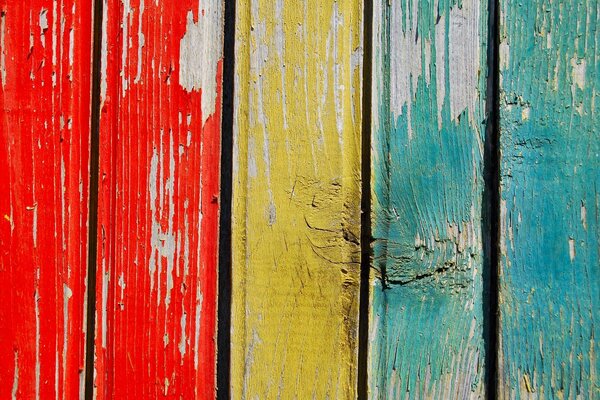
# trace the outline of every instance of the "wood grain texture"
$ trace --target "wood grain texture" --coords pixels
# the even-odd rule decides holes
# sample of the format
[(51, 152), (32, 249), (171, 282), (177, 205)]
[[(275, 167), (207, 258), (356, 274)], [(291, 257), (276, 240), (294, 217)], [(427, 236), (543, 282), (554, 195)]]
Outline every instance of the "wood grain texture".
[(504, 399), (600, 399), (598, 331), (600, 288), (600, 151), (598, 95), (600, 88), (599, 46), (600, 40), (599, 3), (595, 1), (550, 2), (538, 0), (519, 3), (502, 0), (500, 28), (501, 146), (501, 245), (499, 377), (498, 398)]
[(75, 399), (83, 393), (87, 262), (90, 120), (91, 27), (92, 9), (87, 2), (75, 0), (34, 0), (25, 2), (0, 0), (0, 288), (0, 399)]
[(420, 1), (395, 0), (374, 2), (373, 44), (372, 203), (373, 260), (369, 332), (369, 397), (376, 399), (409, 398), (444, 399), (483, 399), (485, 389), (484, 368), (482, 281), (483, 258), (482, 233), (483, 154), (486, 80), (487, 4), (474, 0), (452, 1)]
[(318, 398), (352, 399), (356, 392), (356, 376), (360, 258), (360, 221), (362, 26), (363, 6), (361, 1), (343, 2), (328, 0), (317, 2), (293, 1), (240, 0), (236, 7), (236, 41), (233, 197), (233, 280), (231, 385), (233, 399)]
[(217, 242), (222, 76), (223, 3), (219, 0), (163, 2), (136, 0), (106, 0), (104, 6), (101, 76), (99, 210), (95, 382), (95, 398), (215, 398), (215, 387)]

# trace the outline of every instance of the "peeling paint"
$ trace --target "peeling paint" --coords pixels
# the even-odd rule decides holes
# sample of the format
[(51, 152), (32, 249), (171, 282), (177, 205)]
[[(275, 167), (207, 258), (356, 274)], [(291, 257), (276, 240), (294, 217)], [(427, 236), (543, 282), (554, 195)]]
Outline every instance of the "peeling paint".
[(5, 36), (6, 28), (5, 23), (6, 15), (5, 11), (0, 11), (0, 49), (1, 47), (0, 56), (0, 75), (2, 86), (6, 86), (6, 51)]
[[(129, 42), (129, 28), (130, 24), (129, 22), (132, 11), (130, 0), (120, 0), (123, 6), (122, 11), (122, 19), (121, 28), (123, 32), (123, 38), (125, 38), (121, 47), (122, 48), (121, 63), (123, 66), (127, 65), (128, 48), (130, 47)], [(121, 86), (122, 96), (124, 97), (129, 85), (128, 83), (129, 81), (125, 69), (122, 69), (120, 73), (121, 75)]]
[(575, 245), (575, 241), (573, 238), (569, 238), (568, 240), (569, 250), (569, 257), (571, 262), (573, 262), (575, 260), (576, 252)]
[(40, 38), (43, 47), (45, 47), (45, 33), (49, 26), (47, 16), (48, 10), (44, 8), (41, 9), (39, 16)]
[[(152, 225), (152, 233), (150, 241), (152, 251), (149, 263), (149, 268), (151, 283), (151, 290), (153, 290), (155, 283), (155, 273), (158, 266), (158, 279), (162, 274), (162, 260), (165, 259), (167, 264), (166, 279), (167, 279), (166, 292), (164, 300), (166, 305), (170, 304), (171, 291), (173, 287), (173, 275), (174, 261), (176, 250), (176, 241), (173, 229), (174, 205), (173, 191), (175, 168), (172, 135), (170, 142), (171, 145), (169, 167), (169, 176), (164, 184), (160, 180), (158, 173), (160, 167), (160, 176), (162, 176), (163, 170), (163, 153), (154, 149), (151, 162), (149, 181), (150, 207), (153, 216)], [(163, 230), (160, 220), (161, 212), (168, 212), (168, 226), (166, 230)], [(157, 285), (158, 292), (157, 301), (161, 302), (161, 286)], [(165, 211), (164, 196), (164, 192), (168, 193), (168, 201)], [(158, 189), (161, 193), (160, 198), (158, 195)]]
[(580, 210), (580, 217), (581, 223), (585, 231), (586, 229), (587, 231), (587, 210), (584, 202), (582, 200)]
[[(73, 295), (73, 293), (69, 286), (65, 283), (63, 283), (63, 339), (62, 358), (62, 362), (63, 374), (66, 375), (68, 373), (67, 368), (68, 339), (71, 335), (69, 331), (69, 302)], [(58, 375), (58, 362), (56, 365), (56, 372)], [(59, 380), (57, 377), (55, 384), (58, 386)], [(56, 355), (58, 356), (58, 351)]]
[(201, 314), (203, 302), (203, 296), (199, 286), (198, 285), (196, 293), (195, 318), (195, 323), (194, 346), (194, 366), (195, 370), (198, 370), (200, 350), (199, 346), (200, 342), (201, 322)]
[(187, 343), (186, 334), (186, 330), (187, 314), (183, 311), (180, 321), (181, 335), (180, 342), (178, 346), (178, 348), (180, 352), (182, 358), (185, 356), (186, 352)]
[[(40, 373), (41, 369), (40, 352), (40, 315), (39, 304), (40, 298), (38, 288), (36, 288), (34, 294), (35, 330), (35, 395), (35, 399), (38, 400), (40, 399)], [(39, 268), (37, 272), (39, 280)]]
[(203, 124), (215, 112), (216, 90), (217, 81), (216, 74), (218, 62), (222, 57), (222, 22), (223, 18), (222, 1), (218, 0), (209, 0), (203, 3), (204, 9), (199, 15), (195, 23), (192, 10), (187, 13), (187, 30), (180, 43), (179, 80), (180, 85), (188, 91), (197, 90), (202, 90), (202, 98), (201, 103)]
[(124, 279), (124, 275), (122, 272), (119, 276), (118, 285), (120, 288), (121, 289), (120, 298), (121, 309), (125, 308), (124, 307), (124, 293), (126, 286), (126, 284)]
[[(436, 65), (435, 69), (436, 73), (436, 91), (437, 113), (438, 130), (441, 130), (443, 126), (443, 116), (442, 118), (443, 107), (446, 97), (446, 61), (447, 57), (446, 50), (446, 23), (440, 22), (436, 25), (435, 32), (435, 43)], [(443, 16), (440, 16), (441, 21)]]
[[(107, 342), (108, 326), (108, 292), (109, 288), (108, 288), (110, 280), (109, 273), (104, 268), (102, 269), (107, 272), (102, 273), (102, 281), (101, 304), (101, 314), (102, 318), (101, 333), (101, 340), (102, 348), (106, 349)], [(104, 259), (103, 261), (103, 265), (105, 268)]]
[[(397, 117), (403, 115), (406, 108), (407, 134), (410, 139), (413, 135), (412, 122), (412, 104), (417, 88), (417, 82), (422, 72), (421, 40), (418, 35), (419, 2), (412, 2), (412, 8), (409, 12), (403, 9), (401, 1), (394, 1), (391, 6), (390, 24), (391, 28), (390, 36), (394, 38), (390, 43), (390, 53), (399, 55), (391, 60), (390, 71), (390, 83), (391, 87), (390, 106), (392, 114)], [(405, 20), (408, 21), (406, 28), (403, 28)]]
[[(100, 78), (100, 96), (102, 105), (106, 99), (107, 89), (107, 78), (108, 56), (108, 19), (103, 17), (102, 22), (102, 30), (101, 49)], [(108, 0), (103, 0), (103, 5), (104, 9), (107, 9), (107, 4)]]
[(478, 124), (474, 117), (476, 108), (480, 97), (478, 86), (481, 69), (480, 10), (480, 2), (476, 0), (464, 0), (461, 6), (452, 7), (450, 11), (449, 46), (450, 107), (452, 120), (456, 121), (459, 116), (463, 111), (467, 110), (471, 124)]
[(499, 54), (500, 70), (505, 70), (509, 68), (510, 64), (510, 54), (511, 52), (509, 43), (506, 41), (502, 41), (499, 46)]
[(70, 29), (69, 32), (69, 53), (68, 51), (69, 66), (73, 66), (74, 62), (75, 52), (75, 41), (74, 36), (75, 34), (74, 29)]
[(37, 248), (37, 235), (38, 215), (37, 205), (36, 203), (33, 207), (32, 224), (32, 230), (33, 242), (34, 248)]
[(11, 393), (12, 399), (12, 400), (16, 400), (17, 398), (17, 393), (19, 385), (19, 361), (18, 363), (19, 354), (17, 350), (15, 350), (14, 353), (14, 369), (13, 384)]
[(140, 0), (139, 12), (138, 29), (138, 46), (137, 65), (137, 69), (136, 76), (133, 83), (139, 84), (141, 78), (142, 68), (143, 55), (142, 51), (145, 44), (145, 36), (142, 30), (143, 26), (144, 2), (144, 0)]

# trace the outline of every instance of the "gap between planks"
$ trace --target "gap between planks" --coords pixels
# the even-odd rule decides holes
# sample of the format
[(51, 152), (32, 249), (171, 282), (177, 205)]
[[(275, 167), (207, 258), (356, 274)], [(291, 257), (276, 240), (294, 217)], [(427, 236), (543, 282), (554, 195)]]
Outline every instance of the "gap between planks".
[(230, 331), (232, 298), (231, 293), (232, 285), (231, 276), (232, 272), (231, 241), (232, 186), (233, 160), (233, 134), (235, 63), (235, 1), (225, 1), (224, 20), (223, 79), (223, 106), (221, 126), (221, 176), (219, 236), (218, 273), (218, 293), (217, 297), (218, 305), (217, 332), (217, 399), (222, 400), (230, 399), (231, 395), (230, 384), (230, 371), (231, 361), (230, 350), (231, 336)]
[(483, 300), (487, 308), (484, 313), (484, 343), (486, 362), (486, 368), (484, 376), (486, 383), (486, 399), (491, 400), (496, 400), (497, 396), (498, 346), (498, 328), (499, 324), (498, 299), (499, 249), (500, 241), (500, 149), (499, 66), (499, 0), (488, 0), (488, 45), (487, 52), (488, 72), (486, 94), (486, 111), (487, 119), (484, 152), (484, 180), (482, 228), (484, 260), (483, 281)]
[(368, 350), (370, 293), (369, 292), (372, 252), (371, 245), (372, 241), (371, 222), (371, 137), (372, 85), (371, 80), (372, 76), (373, 6), (373, 0), (364, 0), (363, 21), (363, 39), (362, 114), (361, 173), (361, 190), (362, 194), (361, 201), (361, 255), (359, 301), (359, 328), (357, 382), (357, 399), (364, 400), (368, 399)]
[(85, 357), (85, 399), (90, 400), (94, 399), (94, 372), (96, 293), (97, 249), (98, 203), (99, 155), (99, 138), (101, 97), (101, 52), (103, 8), (103, 0), (94, 0), (92, 17), (93, 25), (92, 39), (93, 43), (92, 58), (92, 82), (91, 105), (90, 161), (89, 226), (88, 238), (89, 242), (88, 251), (88, 272), (86, 289), (87, 297), (87, 303)]

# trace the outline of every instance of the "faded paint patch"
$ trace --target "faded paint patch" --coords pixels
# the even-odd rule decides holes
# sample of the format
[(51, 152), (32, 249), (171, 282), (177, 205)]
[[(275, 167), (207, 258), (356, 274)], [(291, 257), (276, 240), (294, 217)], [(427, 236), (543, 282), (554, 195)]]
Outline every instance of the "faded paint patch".
[(575, 57), (571, 59), (572, 74), (571, 75), (573, 84), (577, 86), (579, 89), (583, 90), (585, 85), (586, 65), (586, 61), (583, 59), (579, 59)]
[(283, 23), (283, 9), (284, 7), (283, 0), (275, 0), (275, 18), (276, 22), (274, 40), (278, 58), (281, 68), (281, 82), (280, 87), (283, 118), (283, 125), (284, 129), (288, 129), (287, 104), (287, 97), (285, 80), (286, 74), (286, 65), (284, 57), (285, 55), (285, 39)]
[(199, 11), (198, 22), (194, 22), (194, 16), (192, 11), (188, 11), (186, 32), (180, 42), (179, 77), (179, 83), (186, 91), (201, 90), (202, 94), (201, 103), (203, 124), (215, 112), (217, 91), (217, 80), (216, 76), (218, 63), (222, 56), (222, 22), (223, 18), (222, 1), (218, 0), (209, 0), (202, 3), (205, 7), (203, 11)]
[(336, 125), (340, 147), (343, 147), (343, 120), (344, 108), (342, 102), (344, 98), (344, 85), (340, 82), (341, 76), (343, 72), (341, 64), (337, 58), (339, 53), (339, 49), (340, 43), (338, 43), (340, 34), (338, 31), (341, 31), (344, 25), (343, 16), (338, 8), (338, 4), (336, 1), (333, 5), (333, 10), (331, 14), (330, 29), (328, 41), (332, 40), (331, 59), (333, 63), (333, 83)]

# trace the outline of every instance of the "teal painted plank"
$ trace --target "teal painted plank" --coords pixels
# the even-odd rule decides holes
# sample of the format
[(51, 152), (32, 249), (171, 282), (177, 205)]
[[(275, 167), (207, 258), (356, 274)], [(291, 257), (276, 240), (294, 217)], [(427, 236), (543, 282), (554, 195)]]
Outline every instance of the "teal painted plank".
[(369, 350), (369, 397), (375, 399), (411, 398), (458, 399), (477, 399), (485, 397), (484, 366), (482, 280), (483, 260), (482, 231), (483, 155), (486, 81), (487, 3), (474, 0), (389, 0), (377, 0), (374, 5), (373, 114), (372, 151), (372, 202), (373, 258)]
[(600, 399), (600, 389), (597, 374), (600, 369), (598, 358), (600, 279), (600, 195), (599, 78), (599, 2), (595, 0), (554, 1), (532, 0), (521, 2), (502, 0), (500, 29), (501, 115), (501, 233), (499, 399)]

